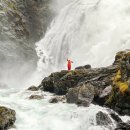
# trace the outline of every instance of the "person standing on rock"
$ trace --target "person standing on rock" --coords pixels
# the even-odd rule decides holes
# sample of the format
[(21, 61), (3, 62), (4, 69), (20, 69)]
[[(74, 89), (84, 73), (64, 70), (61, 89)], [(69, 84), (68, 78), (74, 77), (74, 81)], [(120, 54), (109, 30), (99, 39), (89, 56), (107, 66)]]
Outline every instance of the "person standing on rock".
[(68, 59), (67, 60), (67, 64), (68, 70), (71, 70), (71, 64), (74, 62)]

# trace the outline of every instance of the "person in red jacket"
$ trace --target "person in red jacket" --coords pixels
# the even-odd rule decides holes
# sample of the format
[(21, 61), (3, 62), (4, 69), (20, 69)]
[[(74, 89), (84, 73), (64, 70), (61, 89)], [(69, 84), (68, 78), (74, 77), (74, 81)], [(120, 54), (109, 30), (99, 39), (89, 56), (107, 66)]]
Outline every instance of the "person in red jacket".
[(74, 62), (68, 59), (67, 60), (67, 64), (68, 70), (71, 70), (71, 64)]

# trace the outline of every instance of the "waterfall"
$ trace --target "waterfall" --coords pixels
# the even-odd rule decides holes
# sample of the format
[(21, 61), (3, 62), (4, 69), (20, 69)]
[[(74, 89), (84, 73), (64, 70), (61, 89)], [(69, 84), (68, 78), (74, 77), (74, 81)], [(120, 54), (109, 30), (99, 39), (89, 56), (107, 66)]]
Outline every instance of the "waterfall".
[[(108, 65), (112, 63), (116, 52), (123, 49), (130, 49), (130, 0), (70, 0), (70, 2), (65, 2), (66, 5), (59, 9), (59, 12), (51, 24), (43, 39), (36, 43), (36, 48), (37, 54), (39, 58), (37, 70), (47, 75), (51, 72), (63, 69), (66, 69), (66, 59), (69, 58), (74, 61), (73, 68), (81, 65), (90, 64), (94, 67), (99, 67)], [(14, 109), (16, 112), (17, 119), (15, 124), (16, 128), (12, 128), (9, 130), (76, 130), (114, 130), (116, 124), (110, 116), (107, 108), (91, 104), (90, 107), (78, 107), (74, 104), (61, 103), (53, 104), (49, 103), (49, 101), (54, 95), (47, 93), (43, 91), (32, 92), (25, 90), (20, 91), (16, 89), (11, 88), (12, 86), (8, 80), (14, 75), (16, 75), (15, 83), (17, 79), (24, 80), (24, 75), (30, 78), (30, 75), (23, 73), (22, 77), (19, 78), (19, 72), (23, 72), (24, 69), (19, 70), (18, 66), (16, 73), (9, 67), (7, 66), (11, 72), (11, 76), (7, 74), (6, 81), (10, 86), (1, 85), (0, 94), (0, 105), (8, 107)], [(11, 50), (12, 55), (7, 47), (12, 47), (12, 44), (6, 43), (8, 46), (5, 47), (5, 44), (1, 44), (0, 54), (7, 54), (8, 60), (20, 53), (14, 53), (17, 48), (16, 44)], [(99, 111), (101, 111), (106, 114), (111, 119), (111, 123), (105, 126), (97, 124), (96, 116)], [(29, 100), (30, 95), (41, 95), (45, 98), (41, 100)], [(20, 61), (19, 62), (20, 66), (22, 66), (28, 70), (30, 70), (30, 66), (22, 65)], [(122, 117), (125, 121), (130, 120), (130, 117)], [(25, 50), (21, 49), (20, 56), (25, 51), (29, 50), (28, 48)], [(26, 53), (23, 57), (23, 59), (26, 58)], [(17, 87), (21, 85), (19, 81)], [(0, 72), (5, 73), (2, 69)], [(40, 77), (37, 74), (36, 77)], [(16, 59), (21, 59), (19, 58), (13, 58)], [(60, 2), (61, 0), (57, 0)], [(11, 61), (11, 63), (15, 61)]]
[(50, 72), (66, 68), (66, 59), (68, 58), (73, 59), (74, 63), (73, 67), (87, 64), (91, 64), (93, 68), (94, 67), (99, 67), (108, 65), (112, 63), (114, 59), (115, 54), (117, 51), (130, 48), (130, 26), (129, 28), (130, 20), (130, 4), (129, 0), (74, 0), (68, 4), (61, 10), (57, 16), (53, 21), (46, 34), (44, 38), (39, 41), (36, 45), (36, 50), (39, 58), (38, 65), (38, 71)]

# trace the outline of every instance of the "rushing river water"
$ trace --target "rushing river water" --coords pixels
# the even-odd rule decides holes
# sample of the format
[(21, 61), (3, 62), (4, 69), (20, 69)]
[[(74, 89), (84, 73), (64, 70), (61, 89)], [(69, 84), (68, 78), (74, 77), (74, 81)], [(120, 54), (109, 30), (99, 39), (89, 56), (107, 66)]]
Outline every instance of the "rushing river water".
[[(98, 126), (96, 122), (96, 114), (98, 111), (102, 111), (106, 113), (108, 113), (106, 108), (98, 107), (100, 106), (91, 105), (91, 106), (87, 108), (83, 107), (77, 107), (76, 105), (70, 104), (65, 103), (51, 104), (47, 101), (52, 97), (52, 94), (42, 92), (38, 91), (40, 92), (21, 91), (14, 89), (4, 89), (0, 90), (0, 104), (6, 106), (15, 110), (17, 114), (16, 117), (17, 119), (15, 124), (16, 128), (9, 129), (12, 130), (61, 130), (108, 130), (115, 127), (114, 122), (108, 126)], [(41, 93), (44, 97), (44, 99), (39, 101), (40, 100), (29, 100), (28, 97), (32, 94), (36, 94), (41, 95)]]

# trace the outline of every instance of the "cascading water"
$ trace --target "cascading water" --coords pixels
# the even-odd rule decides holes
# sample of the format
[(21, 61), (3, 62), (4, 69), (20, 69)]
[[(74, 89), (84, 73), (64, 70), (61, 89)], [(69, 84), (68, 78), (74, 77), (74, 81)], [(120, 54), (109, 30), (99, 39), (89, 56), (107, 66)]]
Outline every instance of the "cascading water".
[[(27, 91), (19, 92), (15, 90), (11, 89), (12, 90), (7, 90), (2, 89), (4, 90), (0, 90), (0, 104), (1, 104), (7, 107), (11, 107), (12, 109), (16, 110), (17, 114), (17, 120), (15, 124), (17, 130), (108, 130), (112, 129), (111, 130), (115, 128), (114, 122), (110, 124), (107, 126), (98, 126), (96, 122), (96, 113), (100, 111), (102, 111), (107, 114), (108, 113), (106, 108), (103, 108), (98, 106), (92, 105), (88, 108), (80, 107), (79, 108), (75, 105), (69, 105), (65, 103), (52, 104), (48, 103), (48, 100), (53, 96), (50, 94), (46, 93), (42, 93), (43, 94), (45, 98), (43, 100), (39, 101), (30, 100), (26, 99), (31, 95), (33, 94), (37, 94), (41, 95), (41, 94), (40, 90), (39, 92), (31, 92)], [(15, 130), (15, 128), (11, 128), (10, 130)]]
[[(130, 27), (128, 26), (130, 22), (130, 4), (129, 0), (73, 0), (61, 10), (59, 14), (52, 23), (45, 36), (41, 41), (37, 43), (37, 53), (40, 58), (38, 64), (38, 70), (42, 71), (46, 75), (51, 72), (57, 70), (65, 68), (65, 63), (67, 58), (71, 58), (74, 62), (74, 67), (79, 65), (90, 64), (94, 67), (97, 66), (103, 66), (111, 64), (114, 56), (117, 51), (123, 49), (128, 49), (130, 46)], [(19, 92), (15, 90), (11, 89), (0, 89), (0, 104), (11, 108), (15, 110), (17, 114), (16, 128), (11, 128), (11, 130), (70, 130), (114, 130), (115, 125), (112, 119), (112, 123), (107, 126), (98, 126), (96, 122), (96, 112), (103, 111), (104, 113), (108, 113), (106, 108), (101, 107), (93, 105), (87, 108), (82, 107), (78, 107), (75, 105), (70, 105), (65, 103), (52, 104), (48, 103), (48, 101), (52, 95), (47, 93), (41, 92), (33, 92), (25, 91)], [(28, 100), (28, 97), (33, 94), (44, 95), (44, 99), (39, 101), (34, 101)]]
[(37, 53), (40, 59), (38, 63), (38, 69), (41, 70), (55, 71), (58, 69), (65, 69), (65, 63), (67, 58), (71, 58), (74, 62), (74, 67), (79, 65), (90, 64), (94, 67), (101, 66), (105, 66), (111, 64), (114, 59), (115, 53), (120, 50), (125, 49), (130, 49), (130, 27), (128, 26), (130, 23), (130, 4), (129, 0), (75, 0), (60, 11), (59, 15), (55, 18), (47, 32), (45, 36), (41, 41), (37, 43)]

